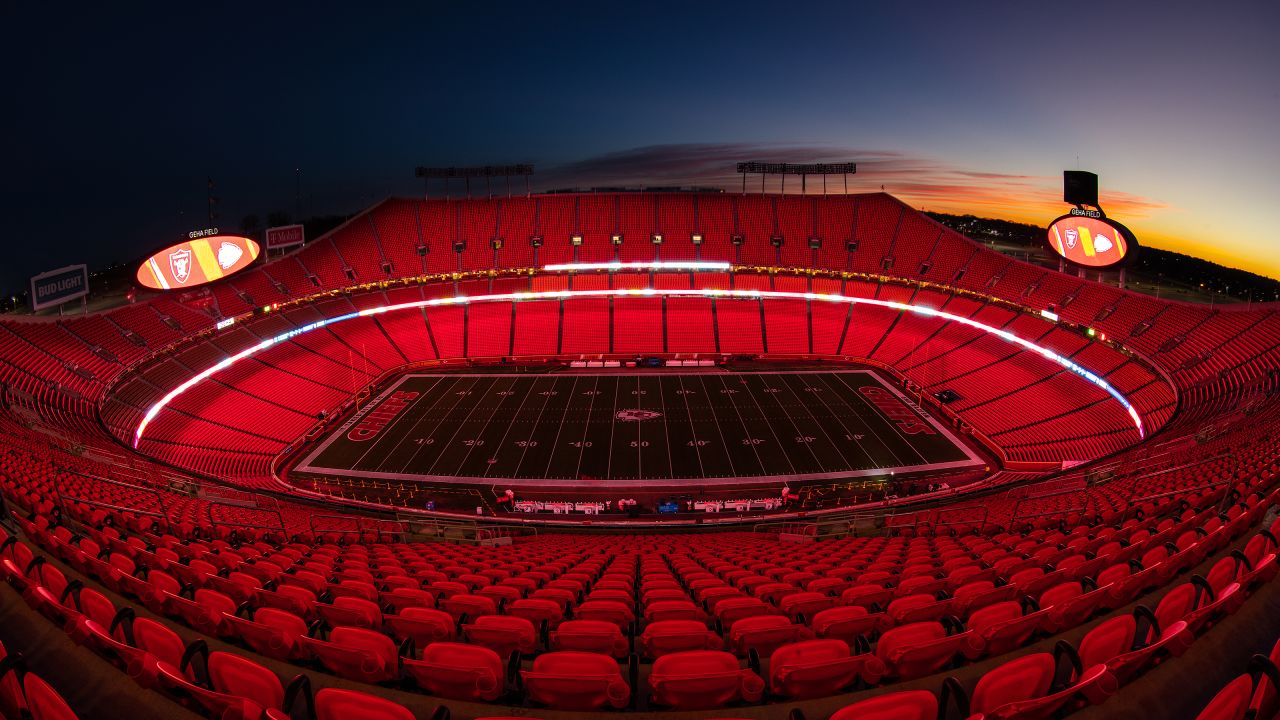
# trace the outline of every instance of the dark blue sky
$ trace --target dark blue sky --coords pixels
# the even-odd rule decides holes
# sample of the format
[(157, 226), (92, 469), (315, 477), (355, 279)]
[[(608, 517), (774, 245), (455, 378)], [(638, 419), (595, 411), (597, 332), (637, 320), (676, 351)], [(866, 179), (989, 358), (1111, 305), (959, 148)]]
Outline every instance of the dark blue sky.
[[(406, 5), (229, 3), (5, 9), (9, 97), (3, 123), (7, 161), (3, 178), (4, 240), (13, 260), (0, 267), (0, 287), (13, 287), (35, 272), (71, 263), (131, 260), (205, 224), (205, 177), (216, 180), (221, 227), (235, 229), (247, 212), (293, 211), (295, 168), (303, 170), (304, 213), (353, 211), (391, 194), (415, 194), (414, 165), (536, 162), (538, 187), (615, 183), (722, 182), (738, 159), (854, 159), (867, 163), (856, 188), (886, 186), (918, 205), (1040, 221), (1056, 215), (1057, 172), (1076, 163), (1098, 171), (1132, 226), (1160, 244), (1241, 265), (1269, 240), (1280, 147), (1276, 134), (1280, 54), (1269, 36), (1280, 17), (1272, 2), (1166, 3), (1153, 13), (1148, 3), (694, 3), (543, 3), (410, 4)], [(1212, 209), (1232, 217), (1226, 228), (1206, 219)]]

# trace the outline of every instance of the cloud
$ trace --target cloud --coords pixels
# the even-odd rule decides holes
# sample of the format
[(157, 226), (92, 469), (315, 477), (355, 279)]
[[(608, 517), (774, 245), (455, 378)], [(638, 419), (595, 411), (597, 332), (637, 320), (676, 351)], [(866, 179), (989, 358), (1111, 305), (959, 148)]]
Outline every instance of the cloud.
[[(713, 186), (733, 190), (741, 187), (741, 176), (734, 171), (737, 161), (791, 162), (858, 162), (858, 173), (850, 178), (850, 188), (862, 192), (884, 189), (914, 206), (950, 212), (982, 214), (1041, 222), (1061, 212), (1061, 176), (1012, 174), (956, 166), (936, 159), (890, 150), (819, 144), (787, 143), (682, 143), (645, 146), (599, 155), (551, 167), (539, 173), (540, 184), (547, 188), (639, 186)], [(1110, 213), (1140, 218), (1170, 207), (1165, 202), (1129, 193), (1111, 191), (1103, 194), (1103, 203)], [(768, 188), (776, 193), (781, 181), (769, 180)], [(759, 188), (758, 176), (748, 182), (748, 189)], [(817, 192), (821, 181), (809, 183), (809, 192)], [(789, 177), (788, 188), (798, 190), (800, 184)], [(839, 183), (827, 185), (835, 193)]]
[(645, 146), (601, 155), (553, 167), (539, 174), (540, 180), (583, 187), (602, 185), (722, 185), (727, 187), (741, 178), (735, 171), (736, 163), (744, 161), (831, 162), (850, 160), (856, 151), (832, 146), (787, 144), (725, 143), (688, 143)]

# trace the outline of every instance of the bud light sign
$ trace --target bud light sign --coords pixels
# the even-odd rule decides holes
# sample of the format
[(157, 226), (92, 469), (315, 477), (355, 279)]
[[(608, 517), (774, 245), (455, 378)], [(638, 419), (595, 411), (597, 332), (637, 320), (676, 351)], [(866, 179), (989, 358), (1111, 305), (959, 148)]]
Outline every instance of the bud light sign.
[(86, 296), (89, 290), (87, 266), (82, 264), (69, 266), (40, 274), (31, 278), (30, 295), (32, 307), (35, 311), (54, 306)]

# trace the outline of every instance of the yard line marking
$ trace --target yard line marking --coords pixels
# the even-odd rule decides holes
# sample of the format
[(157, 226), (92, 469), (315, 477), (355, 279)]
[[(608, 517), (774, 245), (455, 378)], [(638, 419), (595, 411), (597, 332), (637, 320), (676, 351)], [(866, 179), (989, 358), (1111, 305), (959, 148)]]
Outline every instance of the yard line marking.
[[(761, 420), (768, 428), (775, 440), (776, 446), (790, 468), (792, 475), (798, 475), (790, 453), (786, 451), (785, 447), (777, 434), (773, 419), (767, 417), (767, 414), (756, 398), (754, 393), (748, 390), (746, 394), (750, 397), (752, 402), (760, 412)], [(744, 382), (743, 385), (749, 385), (749, 382)], [(731, 394), (729, 399), (733, 400), (733, 395)], [(741, 378), (749, 377), (746, 375), (742, 375)], [(790, 417), (788, 413), (788, 421), (790, 421)]]
[[(538, 415), (530, 429), (529, 434), (526, 438), (526, 443), (512, 475), (518, 477), (522, 476), (520, 472), (528, 452), (529, 446), (527, 441), (531, 440), (541, 422), (541, 418), (545, 412), (548, 403), (553, 396), (549, 394), (544, 397), (543, 403), (539, 409)], [(551, 381), (551, 386), (546, 392), (554, 390), (558, 380), (552, 376)], [(547, 378), (547, 376), (539, 376), (532, 384), (536, 385), (540, 381)]]
[(585, 451), (585, 445), (592, 424), (591, 419), (594, 412), (595, 399), (599, 393), (600, 375), (594, 376), (594, 383), (584, 423), (583, 434), (579, 441), (578, 450), (578, 460), (573, 479), (580, 479), (582, 475), (581, 471), (582, 467), (582, 462)]
[[(559, 438), (565, 424), (564, 420), (567, 415), (570, 408), (576, 397), (575, 393), (578, 380), (577, 376), (574, 376), (573, 382), (559, 422), (556, 424), (557, 430), (547, 460), (547, 465), (543, 475), (544, 479), (550, 477), (551, 467), (559, 442)], [(558, 387), (560, 378), (558, 378), (554, 387)]]
[[(498, 458), (500, 454), (506, 446), (506, 439), (509, 435), (511, 431), (516, 425), (515, 419), (520, 413), (532, 392), (536, 384), (534, 381), (525, 383), (527, 388), (525, 394), (515, 408), (504, 432), (493, 457)], [(488, 477), (490, 472), (497, 464), (486, 465), (484, 477)]]
[[(694, 420), (692, 414), (688, 401), (688, 394), (684, 385), (684, 375), (678, 375), (677, 378), (679, 380), (681, 392), (680, 394), (684, 402), (686, 413), (686, 419), (690, 427), (690, 432), (694, 440), (695, 452), (698, 458), (700, 475), (706, 477), (705, 467), (701, 455), (701, 447), (699, 443), (700, 439), (697, 433), (697, 424)], [(720, 443), (724, 446), (723, 436)], [(732, 472), (732, 462), (730, 458), (730, 466)]]
[[(743, 439), (743, 443), (751, 448), (756, 457), (761, 469), (761, 474), (766, 474), (767, 472), (764, 461), (759, 452), (757, 445), (753, 442), (754, 438), (752, 429), (743, 418), (741, 412), (733, 398), (734, 393), (728, 392), (723, 393), (733, 408), (743, 431), (748, 435)], [(722, 389), (727, 390), (734, 389), (728, 387), (726, 382), (723, 377), (719, 378)], [(718, 417), (713, 410), (713, 415), (719, 423)], [(791, 467), (792, 473), (794, 475), (794, 467)]]
[[(850, 438), (845, 441), (857, 449), (866, 459), (864, 466), (869, 467), (876, 467), (877, 463), (861, 444), (856, 441), (851, 439), (852, 436), (858, 434), (845, 423), (845, 413), (840, 412), (831, 406), (824, 398), (822, 401), (845, 432)], [(848, 411), (853, 409), (840, 398), (838, 393), (836, 393), (836, 400), (840, 402)], [(811, 387), (806, 378), (799, 378), (802, 383), (807, 387)], [(850, 463), (850, 469), (854, 469), (862, 466)]]
[[(667, 451), (668, 477), (675, 477), (675, 472), (669, 423), (665, 403), (665, 396), (664, 377), (660, 375), (658, 378), (658, 398), (661, 410)], [(699, 456), (699, 466), (701, 475), (701, 460)]]
[[(424, 438), (434, 438), (435, 432), (453, 412), (461, 402), (465, 392), (469, 392), (476, 384), (480, 376), (465, 376), (471, 381), (467, 389), (460, 391), (454, 389), (462, 383), (456, 383), (447, 390), (453, 391), (454, 399), (453, 404), (449, 406), (448, 410), (440, 414), (433, 424), (431, 430)], [(425, 444), (413, 451), (408, 461), (401, 468), (399, 472), (403, 473), (414, 464), (418, 455), (427, 445)], [(416, 433), (417, 427), (421, 420), (410, 430)], [(387, 460), (392, 456), (388, 455)]]
[[(851, 463), (838, 443), (832, 439), (825, 426), (812, 412), (810, 404), (799, 396), (783, 375), (781, 384), (796, 401), (798, 406), (802, 408), (830, 445), (845, 464), (846, 469), (852, 470), (855, 466)], [(822, 398), (817, 398), (824, 406), (830, 409)], [(816, 457), (816, 452), (814, 454), (820, 465), (825, 466), (821, 459)], [(817, 393), (809, 393), (812, 395)]]
[[(850, 395), (857, 398), (859, 402), (869, 410), (872, 416), (884, 422), (906, 446), (910, 452), (923, 461), (928, 462), (914, 446), (899, 430), (897, 424), (885, 416), (855, 389), (850, 387)], [(904, 464), (903, 460), (883, 438), (877, 435), (877, 439), (886, 447), (898, 465)], [(840, 383), (848, 387), (848, 383), (841, 379)]]
[(610, 415), (610, 439), (608, 447), (606, 470), (606, 478), (613, 479), (612, 466), (612, 460), (615, 453), (613, 452), (615, 431), (616, 431), (616, 417), (618, 410), (617, 404), (618, 390), (621, 386), (621, 382), (615, 382), (613, 398)]
[[(455, 428), (449, 439), (444, 445), (437, 449), (437, 453), (426, 473), (435, 475), (435, 468), (451, 449), (452, 444), (462, 430), (467, 424), (478, 406), (478, 403), (470, 403), (467, 413), (460, 422), (455, 420)], [(481, 393), (487, 393), (496, 384), (497, 380), (484, 376), (476, 377), (485, 377), (490, 380), (489, 384)], [(474, 387), (465, 395), (458, 395), (459, 401), (470, 396), (470, 392), (474, 392)], [(451, 419), (447, 417), (443, 419)]]
[[(503, 396), (499, 395), (490, 414), (477, 434), (477, 438), (484, 438), (488, 427), (502, 405), (502, 401)], [(453, 474), (459, 474), (459, 471), (464, 467), (477, 446), (473, 444), (467, 451), (455, 470)], [(495, 381), (489, 388), (491, 390), (499, 384)], [(512, 387), (514, 384), (514, 379), (507, 387)]]
[[(417, 432), (419, 426), (425, 421), (437, 417), (434, 411), (450, 398), (449, 391), (457, 386), (466, 376), (459, 375), (441, 378), (446, 381), (453, 381), (445, 384), (440, 395), (434, 398), (422, 414), (415, 417), (407, 432), (399, 437), (389, 452), (385, 452), (376, 457), (376, 463), (380, 469), (397, 453), (404, 442), (411, 439)], [(393, 437), (393, 432), (401, 423), (397, 422), (391, 427), (383, 430)], [(419, 408), (417, 402), (410, 411), (415, 411)], [(406, 417), (399, 419), (403, 422), (407, 420)]]

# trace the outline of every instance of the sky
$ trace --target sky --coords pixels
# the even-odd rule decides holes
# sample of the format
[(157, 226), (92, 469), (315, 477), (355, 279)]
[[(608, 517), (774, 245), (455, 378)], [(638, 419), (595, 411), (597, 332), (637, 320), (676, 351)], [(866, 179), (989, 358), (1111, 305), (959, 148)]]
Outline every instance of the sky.
[(1280, 5), (1273, 2), (1129, 2), (697, 3), (658, 0), (632, 3), (552, 2), (99, 4), (80, 8), (9, 2), (2, 12), (8, 101), (0, 117), (3, 147), (0, 288), (20, 288), (31, 274), (73, 263), (132, 262), (207, 225), (207, 179), (214, 179), (219, 228), (238, 230), (244, 215), (282, 210), (294, 216), (354, 212), (387, 196), (420, 194), (417, 166), (534, 162), (534, 189), (600, 185), (686, 184), (738, 186), (732, 167), (738, 161), (856, 160), (850, 191), (889, 191), (915, 207), (1045, 224), (1068, 209), (1061, 201), (1061, 170), (1081, 168), (1100, 174), (1103, 207), (1144, 243), (1280, 278), (1280, 250), (1274, 238), (1280, 170), (1280, 44), (1273, 41)]

